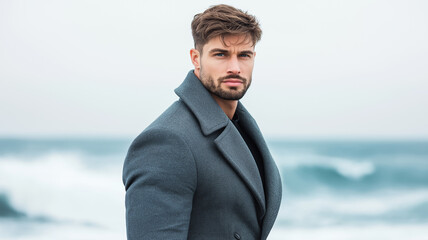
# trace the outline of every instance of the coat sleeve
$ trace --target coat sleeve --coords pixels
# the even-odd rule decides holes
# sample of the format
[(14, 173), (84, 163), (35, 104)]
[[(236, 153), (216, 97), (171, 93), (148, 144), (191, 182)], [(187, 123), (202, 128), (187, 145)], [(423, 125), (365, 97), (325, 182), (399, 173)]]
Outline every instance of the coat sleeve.
[(139, 137), (137, 137), (131, 145), (124, 163), (123, 176), (123, 180), (126, 191), (125, 201), (126, 209), (126, 218), (127, 234), (128, 240), (154, 239), (187, 239), (193, 197), (196, 187), (196, 165), (191, 150), (185, 141), (176, 134), (163, 130), (144, 131)]

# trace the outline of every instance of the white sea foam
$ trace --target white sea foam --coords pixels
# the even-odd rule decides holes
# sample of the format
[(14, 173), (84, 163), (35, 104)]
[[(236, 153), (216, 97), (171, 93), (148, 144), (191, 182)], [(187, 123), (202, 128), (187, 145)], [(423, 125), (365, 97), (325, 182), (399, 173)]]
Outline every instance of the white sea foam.
[(52, 224), (32, 222), (4, 220), (0, 219), (0, 239), (5, 240), (78, 240), (117, 240), (126, 239), (126, 233), (117, 229), (113, 229), (99, 228), (90, 226), (67, 224)]
[(428, 240), (428, 224), (399, 225), (389, 225), (377, 224), (361, 226), (332, 226), (316, 228), (293, 228), (295, 227), (286, 228), (274, 227), (268, 239), (269, 240), (310, 240), (314, 239), (321, 240), (377, 240), (381, 239), (396, 240), (401, 240), (405, 239), (414, 240)]
[(114, 228), (119, 232), (124, 232), (124, 190), (121, 180), (121, 165), (113, 169), (104, 169), (100, 171), (88, 168), (82, 163), (86, 157), (75, 153), (50, 153), (31, 160), (10, 156), (4, 156), (0, 158), (0, 192), (5, 192), (10, 199), (12, 206), (21, 211), (25, 212), (30, 217), (46, 217), (55, 220), (78, 223), (88, 223), (103, 227)]
[(388, 222), (389, 219), (383, 219), (387, 214), (399, 211), (404, 211), (423, 204), (428, 203), (428, 189), (418, 189), (420, 190), (396, 191), (392, 190), (388, 191), (384, 191), (369, 195), (362, 194), (349, 196), (345, 195), (317, 194), (302, 197), (290, 196), (286, 195), (279, 214), (279, 220), (289, 222), (297, 226), (323, 226), (342, 223), (344, 218), (350, 223), (356, 223), (355, 221), (362, 223), (366, 220), (371, 219)]

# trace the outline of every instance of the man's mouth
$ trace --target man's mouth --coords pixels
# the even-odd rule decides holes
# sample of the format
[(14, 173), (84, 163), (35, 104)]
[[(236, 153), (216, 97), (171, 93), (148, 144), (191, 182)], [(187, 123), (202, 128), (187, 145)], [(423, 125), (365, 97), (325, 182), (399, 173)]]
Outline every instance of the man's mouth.
[(223, 83), (227, 86), (232, 87), (237, 87), (243, 85), (245, 79), (240, 76), (227, 76), (222, 79), (221, 83)]
[(228, 79), (226, 80), (225, 80), (221, 83), (223, 83), (227, 86), (232, 87), (237, 87), (242, 85), (244, 83), (240, 80), (234, 79)]

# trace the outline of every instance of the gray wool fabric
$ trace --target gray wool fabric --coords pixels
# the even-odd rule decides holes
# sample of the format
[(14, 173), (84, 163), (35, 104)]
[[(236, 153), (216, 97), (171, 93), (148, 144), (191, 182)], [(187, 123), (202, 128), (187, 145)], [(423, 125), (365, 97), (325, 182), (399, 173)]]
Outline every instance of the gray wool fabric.
[(196, 239), (200, 240), (239, 239), (266, 239), (273, 225), (279, 210), (282, 195), (280, 175), (261, 133), (255, 121), (239, 101), (237, 109), (240, 116), (240, 121), (256, 144), (262, 156), (265, 173), (265, 186), (263, 186), (257, 166), (249, 149), (236, 128), (191, 70), (184, 81), (174, 92), (181, 98), (174, 103), (136, 138), (131, 145), (125, 160), (123, 172), (123, 180), (126, 191), (126, 214), (127, 236), (129, 240), (146, 239)]

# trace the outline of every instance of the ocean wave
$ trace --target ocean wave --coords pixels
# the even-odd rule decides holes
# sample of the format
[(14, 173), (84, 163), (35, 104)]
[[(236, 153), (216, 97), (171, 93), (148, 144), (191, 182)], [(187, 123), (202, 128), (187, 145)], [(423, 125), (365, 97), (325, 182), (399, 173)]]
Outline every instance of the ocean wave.
[(21, 218), (25, 216), (25, 214), (20, 211), (19, 211), (12, 206), (11, 205), (8, 198), (6, 194), (2, 193), (0, 193), (0, 218), (4, 217), (15, 218)]
[(98, 169), (90, 168), (85, 164), (85, 157), (75, 153), (51, 152), (34, 158), (29, 162), (27, 157), (23, 158), (15, 156), (6, 156), (0, 157), (0, 192), (6, 193), (8, 197), (6, 204), (12, 206), (16, 211), (24, 213), (28, 218), (33, 219), (42, 216), (46, 219), (53, 219), (60, 222), (72, 222), (91, 223), (114, 228), (123, 227), (124, 205), (124, 190), (121, 179), (121, 167), (113, 168), (102, 168)]
[(329, 157), (324, 156), (307, 154), (308, 155), (295, 155), (284, 157), (288, 160), (281, 162), (283, 166), (294, 169), (303, 167), (306, 168), (331, 169), (346, 178), (357, 180), (374, 173), (376, 169), (374, 163), (367, 160), (363, 160), (357, 161), (345, 158)]
[(333, 157), (322, 156), (311, 154), (296, 154), (290, 155), (281, 156), (282, 161), (279, 161), (279, 166), (286, 190), (297, 192), (303, 192), (316, 190), (317, 188), (332, 189), (340, 189), (353, 186), (349, 189), (360, 190), (358, 185), (372, 178), (377, 174), (379, 170), (373, 162), (366, 160), (357, 161), (349, 159)]
[(370, 159), (351, 159), (325, 156), (308, 153), (290, 153), (275, 156), (278, 163), (286, 191), (309, 194), (314, 191), (322, 191), (327, 190), (359, 194), (365, 191), (375, 191), (393, 188), (400, 189), (405, 189), (409, 188), (414, 189), (428, 187), (428, 166), (426, 159), (414, 158), (401, 158), (398, 160), (393, 158), (389, 161), (382, 160), (380, 161), (374, 157)]

